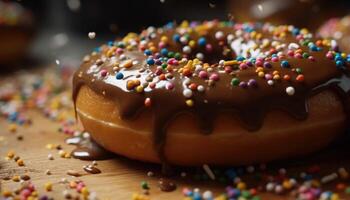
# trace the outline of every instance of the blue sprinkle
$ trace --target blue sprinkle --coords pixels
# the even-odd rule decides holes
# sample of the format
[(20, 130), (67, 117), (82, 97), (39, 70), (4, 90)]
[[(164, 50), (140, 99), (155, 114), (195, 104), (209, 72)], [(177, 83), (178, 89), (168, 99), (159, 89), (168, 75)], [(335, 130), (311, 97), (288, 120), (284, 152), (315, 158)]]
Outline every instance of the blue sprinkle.
[(335, 60), (338, 61), (342, 61), (343, 59), (341, 55), (337, 54), (335, 57)]
[(154, 59), (150, 58), (147, 59), (147, 64), (149, 65), (153, 65), (155, 63)]
[(199, 46), (203, 46), (206, 45), (206, 39), (203, 37), (202, 37), (198, 39), (198, 44)]
[(109, 41), (108, 44), (108, 46), (113, 46), (114, 44), (114, 42), (113, 41)]
[(344, 62), (342, 60), (338, 60), (336, 61), (336, 65), (338, 68), (342, 68), (344, 66)]
[(116, 74), (116, 79), (118, 79), (119, 80), (124, 78), (124, 77), (123, 73), (119, 72)]
[(149, 49), (145, 49), (147, 50), (144, 50), (144, 54), (148, 56), (153, 54), (152, 53)]
[(289, 62), (285, 60), (284, 59), (281, 63), (281, 67), (286, 68), (290, 67)]
[(176, 42), (180, 42), (180, 35), (178, 34), (174, 34), (173, 36), (173, 40)]
[(292, 31), (292, 33), (294, 36), (299, 35), (300, 31), (298, 28), (294, 28)]
[(245, 59), (246, 58), (242, 56), (239, 56), (235, 59), (238, 61), (244, 61)]
[(163, 50), (162, 48), (160, 53), (165, 56), (168, 54), (168, 50), (165, 48), (163, 48)]

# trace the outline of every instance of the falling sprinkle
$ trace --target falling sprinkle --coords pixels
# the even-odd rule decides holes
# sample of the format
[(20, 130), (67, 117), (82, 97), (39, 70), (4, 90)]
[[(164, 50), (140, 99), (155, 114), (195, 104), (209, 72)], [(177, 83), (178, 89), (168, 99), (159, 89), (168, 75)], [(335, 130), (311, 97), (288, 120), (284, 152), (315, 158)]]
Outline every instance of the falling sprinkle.
[(208, 165), (206, 164), (204, 164), (203, 167), (204, 170), (212, 180), (215, 180), (215, 175)]
[(213, 3), (209, 3), (209, 7), (211, 8), (215, 8), (216, 6), (217, 5)]
[(261, 11), (262, 13), (263, 9), (263, 6), (260, 4), (258, 4), (258, 8), (260, 12)]
[(90, 32), (89, 31), (88, 36), (90, 39), (94, 39), (96, 37), (96, 33), (94, 32)]
[(57, 65), (60, 65), (60, 62), (57, 58), (55, 61)]
[(160, 3), (165, 3), (165, 0), (160, 0)]

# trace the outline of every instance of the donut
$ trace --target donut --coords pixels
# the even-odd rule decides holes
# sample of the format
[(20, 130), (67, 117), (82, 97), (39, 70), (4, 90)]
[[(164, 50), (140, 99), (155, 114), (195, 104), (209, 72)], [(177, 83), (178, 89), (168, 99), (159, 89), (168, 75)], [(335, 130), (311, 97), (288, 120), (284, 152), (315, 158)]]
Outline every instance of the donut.
[(338, 44), (340, 49), (345, 52), (350, 52), (350, 15), (349, 15), (342, 18), (334, 18), (330, 19), (327, 21), (319, 28), (318, 33), (319, 36), (325, 38), (332, 38), (336, 40)]
[(24, 57), (28, 49), (29, 45), (34, 33), (34, 26), (33, 24), (34, 20), (32, 15), (29, 11), (24, 8), (19, 4), (15, 2), (6, 2), (0, 1), (0, 65), (14, 64)]
[(349, 61), (346, 54), (336, 51), (332, 48), (329, 40), (315, 40), (309, 31), (291, 26), (276, 26), (266, 23), (242, 23), (224, 22), (215, 20), (198, 23), (185, 21), (178, 25), (170, 23), (160, 28), (150, 27), (144, 30), (140, 34), (130, 33), (122, 39), (110, 42), (97, 48), (90, 54), (85, 56), (79, 69), (73, 75), (73, 99), (78, 121), (97, 143), (107, 150), (132, 159), (169, 165), (195, 166), (204, 164), (223, 165), (237, 165), (259, 163), (308, 154), (326, 146), (344, 132), (347, 127), (349, 116)]

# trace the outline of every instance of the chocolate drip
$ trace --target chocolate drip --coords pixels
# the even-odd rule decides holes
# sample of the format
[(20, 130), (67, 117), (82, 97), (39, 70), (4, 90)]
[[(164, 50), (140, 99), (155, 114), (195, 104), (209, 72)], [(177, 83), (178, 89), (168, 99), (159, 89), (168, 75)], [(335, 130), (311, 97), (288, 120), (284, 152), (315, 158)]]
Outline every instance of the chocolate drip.
[[(335, 62), (325, 57), (326, 50), (312, 52), (306, 47), (300, 47), (314, 57), (315, 61), (290, 57), (285, 58), (292, 66), (302, 68), (306, 78), (303, 83), (282, 81), (273, 86), (268, 86), (263, 78), (257, 79), (257, 87), (251, 88), (234, 87), (230, 84), (233, 75), (225, 73), (219, 68), (217, 72), (220, 80), (208, 88), (203, 93), (195, 92), (192, 98), (195, 103), (193, 107), (188, 107), (185, 103), (186, 99), (183, 94), (183, 86), (188, 78), (178, 73), (174, 73), (172, 78), (168, 80), (174, 84), (174, 89), (168, 90), (161, 86), (165, 84), (163, 80), (157, 80), (157, 87), (150, 89), (146, 87), (143, 93), (136, 93), (135, 91), (126, 89), (126, 79), (138, 79), (143, 82), (151, 75), (155, 75), (156, 67), (145, 64), (146, 56), (138, 50), (131, 50), (124, 53), (127, 58), (138, 62), (131, 68), (122, 70), (126, 78), (119, 80), (115, 79), (116, 72), (112, 70), (113, 66), (109, 62), (109, 58), (105, 57), (103, 52), (93, 55), (89, 61), (85, 62), (75, 74), (73, 81), (73, 99), (75, 103), (80, 86), (85, 85), (100, 95), (104, 91), (103, 95), (107, 98), (114, 100), (118, 106), (122, 120), (131, 120), (137, 118), (138, 114), (144, 110), (150, 108), (154, 116), (153, 120), (153, 136), (154, 146), (158, 153), (160, 159), (164, 164), (168, 163), (164, 153), (168, 124), (177, 116), (185, 112), (189, 112), (196, 116), (201, 130), (204, 134), (212, 133), (214, 120), (219, 113), (228, 112), (238, 117), (246, 129), (252, 131), (258, 130), (263, 124), (265, 114), (272, 110), (282, 110), (298, 120), (305, 120), (308, 115), (307, 101), (309, 97), (325, 90), (334, 89), (343, 101), (345, 111), (349, 119), (350, 109), (349, 97), (350, 89), (350, 77), (337, 68)], [(242, 80), (249, 80), (257, 77), (254, 66), (242, 71), (234, 70), (235, 74)], [(271, 62), (271, 66), (266, 72), (272, 72), (277, 69), (283, 74), (294, 76), (289, 68), (280, 68), (281, 62)], [(208, 85), (205, 81), (197, 77), (192, 77), (191, 82), (201, 85)], [(296, 92), (293, 96), (286, 95), (285, 88), (292, 85)], [(143, 105), (146, 98), (151, 98), (152, 106), (147, 108)], [(106, 69), (109, 74), (105, 78), (99, 75), (100, 69)], [(97, 59), (106, 59), (105, 63), (98, 66), (94, 64)], [(284, 43), (296, 42), (295, 39), (286, 38)], [(115, 57), (118, 62), (123, 62), (119, 57)], [(186, 64), (179, 64), (177, 70)], [(169, 48), (173, 48), (175, 44), (171, 43)], [(225, 29), (226, 34), (231, 32)], [(154, 80), (158, 76), (153, 76)]]

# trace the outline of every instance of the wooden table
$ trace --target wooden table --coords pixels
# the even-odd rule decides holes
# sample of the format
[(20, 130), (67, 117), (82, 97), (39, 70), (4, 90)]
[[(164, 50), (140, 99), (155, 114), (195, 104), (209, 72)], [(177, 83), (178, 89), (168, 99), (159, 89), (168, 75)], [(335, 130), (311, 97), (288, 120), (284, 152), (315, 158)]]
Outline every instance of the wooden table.
[[(41, 111), (33, 110), (28, 112), (33, 120), (33, 124), (25, 127), (19, 127), (15, 134), (7, 130), (8, 122), (4, 119), (0, 119), (0, 179), (17, 175), (28, 174), (38, 190), (40, 194), (47, 194), (57, 199), (64, 199), (62, 191), (67, 189), (67, 185), (58, 183), (64, 178), (71, 180), (80, 180), (84, 181), (90, 191), (95, 191), (100, 199), (131, 199), (133, 192), (143, 193), (140, 185), (141, 181), (148, 181), (150, 188), (150, 193), (149, 197), (152, 199), (166, 199), (168, 200), (183, 199), (182, 188), (187, 187), (191, 188), (198, 187), (202, 191), (210, 189), (217, 195), (225, 191), (225, 184), (218, 183), (217, 181), (196, 181), (189, 176), (183, 178), (179, 176), (172, 178), (178, 184), (178, 190), (171, 192), (163, 192), (158, 189), (157, 184), (159, 177), (161, 177), (159, 166), (130, 160), (117, 156), (113, 160), (98, 161), (98, 168), (103, 172), (99, 174), (89, 174), (83, 171), (83, 166), (92, 163), (88, 161), (83, 161), (71, 158), (69, 159), (60, 157), (57, 150), (50, 150), (46, 148), (46, 144), (60, 144), (65, 151), (70, 152), (74, 147), (63, 143), (67, 136), (57, 131), (61, 124), (52, 121), (43, 116)], [(343, 142), (338, 143), (327, 149), (303, 159), (279, 162), (270, 165), (271, 173), (276, 173), (277, 169), (281, 167), (286, 167), (288, 173), (299, 173), (313, 165), (319, 165), (321, 168), (320, 176), (336, 171), (340, 167), (345, 167), (350, 170), (350, 144), (349, 140), (342, 140)], [(20, 167), (12, 160), (8, 161), (4, 159), (9, 150), (12, 150), (24, 160), (26, 166)], [(264, 199), (272, 200), (277, 199), (295, 199), (289, 195), (281, 195), (262, 193), (260, 196)], [(9, 180), (1, 180), (2, 189), (12, 189), (18, 187), (20, 183)], [(77, 170), (84, 175), (80, 177), (73, 177), (66, 174), (69, 169)], [(50, 192), (45, 192), (44, 185), (48, 182), (53, 182), (53, 190)], [(153, 171), (156, 175), (152, 177), (147, 176), (147, 171)], [(47, 155), (51, 153), (54, 157), (54, 160), (49, 160)], [(52, 174), (46, 176), (46, 170), (50, 170)], [(243, 176), (243, 180), (248, 180), (251, 178)], [(19, 135), (23, 136), (23, 140), (18, 140)], [(72, 194), (76, 193), (74, 190), (68, 189)], [(350, 195), (344, 197), (344, 199), (350, 199)], [(327, 186), (334, 189), (332, 184)]]

